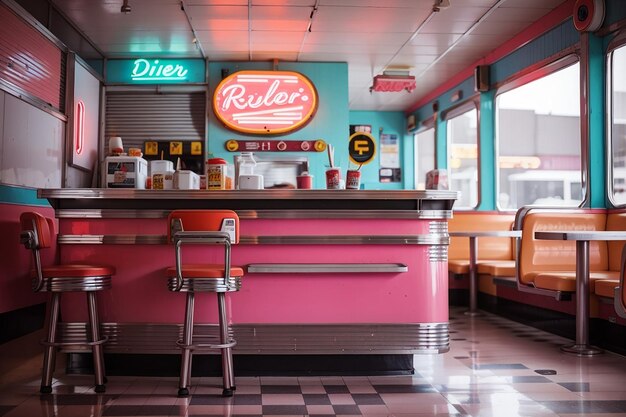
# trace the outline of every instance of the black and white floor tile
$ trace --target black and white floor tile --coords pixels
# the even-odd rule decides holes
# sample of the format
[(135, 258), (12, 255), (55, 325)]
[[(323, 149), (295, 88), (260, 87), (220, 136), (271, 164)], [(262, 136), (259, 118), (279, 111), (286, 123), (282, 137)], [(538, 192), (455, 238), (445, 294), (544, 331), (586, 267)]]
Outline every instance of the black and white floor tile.
[(416, 416), (484, 416), (488, 417), (545, 416), (575, 417), (579, 416), (626, 417), (626, 358), (610, 353), (591, 358), (580, 358), (562, 353), (558, 348), (568, 340), (486, 313), (472, 319), (456, 309), (451, 312), (451, 351), (441, 355), (415, 356), (415, 376), (328, 377), (236, 377), (237, 390), (232, 398), (221, 398), (221, 378), (193, 378), (190, 398), (177, 398), (177, 378), (109, 377), (106, 394), (100, 395), (93, 393), (90, 376), (58, 375), (51, 394), (41, 396), (38, 392), (41, 355), (39, 346), (24, 348), (23, 343), (30, 343), (29, 337), (0, 346), (0, 413), (0, 417), (200, 416)]

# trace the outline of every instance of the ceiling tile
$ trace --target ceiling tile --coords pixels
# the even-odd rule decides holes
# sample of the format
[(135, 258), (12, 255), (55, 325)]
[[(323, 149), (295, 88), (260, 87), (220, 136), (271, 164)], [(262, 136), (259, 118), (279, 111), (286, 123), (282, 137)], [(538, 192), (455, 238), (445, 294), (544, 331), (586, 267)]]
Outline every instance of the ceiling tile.
[(351, 32), (371, 32), (375, 33), (396, 32), (413, 32), (428, 15), (431, 10), (405, 9), (400, 8), (348, 7), (340, 7), (320, 6), (313, 22), (313, 30)]
[(195, 30), (211, 30), (215, 31), (226, 30), (248, 30), (248, 8), (245, 6), (188, 6), (186, 8), (192, 24)]
[(307, 7), (288, 7), (266, 6), (253, 6), (250, 13), (251, 19), (251, 30), (296, 31), (306, 31), (310, 20), (311, 9)]
[(427, 34), (419, 33), (410, 43), (411, 45), (424, 46), (435, 46), (439, 47), (446, 48), (452, 44), (460, 38), (462, 34), (442, 33), (431, 33)]
[(537, 8), (552, 9), (557, 7), (563, 3), (568, 0), (527, 0), (521, 1), (508, 1), (503, 3), (500, 7), (503, 8)]
[(546, 13), (546, 9), (527, 7), (529, 8), (499, 8), (493, 11), (493, 12), (489, 17), (489, 22), (509, 22), (513, 21), (522, 22), (529, 24), (545, 14)]
[(316, 0), (252, 0), (252, 6), (262, 5), (267, 6), (299, 6), (314, 7)]

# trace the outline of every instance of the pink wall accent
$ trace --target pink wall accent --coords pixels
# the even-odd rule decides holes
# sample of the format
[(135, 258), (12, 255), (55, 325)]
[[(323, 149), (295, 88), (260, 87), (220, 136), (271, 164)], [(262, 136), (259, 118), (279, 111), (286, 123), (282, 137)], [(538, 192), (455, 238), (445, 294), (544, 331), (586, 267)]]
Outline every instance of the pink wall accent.
[[(33, 293), (29, 273), (32, 263), (32, 253), (19, 244), (19, 237), (20, 231), (19, 216), (24, 211), (35, 211), (49, 217), (54, 217), (53, 209), (49, 208), (27, 206), (11, 204), (0, 204), (0, 230), (2, 230), (2, 237), (0, 241), (0, 251), (2, 255), (0, 262), (0, 314), (10, 311), (40, 303), (45, 302), (47, 295)], [(42, 263), (47, 264), (53, 263), (57, 252), (56, 241), (52, 247), (43, 253)]]
[(524, 30), (504, 43), (481, 59), (477, 61), (442, 84), (420, 99), (407, 110), (405, 114), (410, 114), (428, 103), (473, 75), (474, 69), (477, 65), (490, 65), (524, 45), (562, 22), (571, 16), (574, 8), (575, 0), (567, 0), (538, 21), (534, 23)]
[[(48, 103), (57, 109), (61, 109), (61, 66), (62, 54), (60, 49), (35, 29), (19, 17), (4, 4), (0, 4), (0, 56), (0, 78), (9, 82)], [(13, 65), (6, 65), (7, 61)]]
[[(448, 322), (448, 282), (446, 262), (429, 262), (426, 245), (239, 245), (233, 247), (233, 263), (241, 265), (252, 263), (405, 263), (409, 269), (408, 273), (383, 274), (246, 274), (241, 292), (229, 294), (232, 321), (238, 323), (419, 323)], [(168, 292), (164, 268), (174, 264), (174, 248), (170, 245), (65, 245), (61, 249), (63, 263), (81, 261), (110, 264), (117, 268), (112, 290), (100, 293), (100, 309), (103, 322), (154, 322), (177, 323), (183, 320), (185, 295)], [(246, 220), (242, 222), (242, 235), (333, 234), (408, 234), (427, 233), (428, 221), (403, 220)], [(62, 220), (62, 230), (70, 229), (77, 233), (86, 229), (112, 232), (109, 226), (124, 229), (124, 224), (145, 234), (151, 233), (164, 234), (166, 223), (164, 219), (134, 220), (90, 220)], [(86, 320), (81, 294), (66, 294), (63, 306), (64, 319), (71, 321)], [(196, 306), (197, 322), (216, 322), (215, 294), (200, 294)], [(222, 253), (193, 246), (183, 259), (192, 262), (217, 262), (222, 260)]]

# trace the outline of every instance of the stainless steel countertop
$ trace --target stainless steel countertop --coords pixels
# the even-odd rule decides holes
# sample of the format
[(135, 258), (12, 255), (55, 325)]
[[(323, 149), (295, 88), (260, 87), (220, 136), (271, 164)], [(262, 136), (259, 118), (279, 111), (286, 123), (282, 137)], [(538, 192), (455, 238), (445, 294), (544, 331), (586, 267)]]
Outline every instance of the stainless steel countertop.
[(312, 190), (282, 189), (260, 190), (145, 190), (136, 189), (66, 188), (64, 189), (38, 189), (38, 198), (57, 199), (131, 199), (178, 200), (182, 199), (189, 200), (279, 200), (335, 200), (339, 199), (360, 200), (455, 200), (459, 197), (457, 191), (427, 190)]

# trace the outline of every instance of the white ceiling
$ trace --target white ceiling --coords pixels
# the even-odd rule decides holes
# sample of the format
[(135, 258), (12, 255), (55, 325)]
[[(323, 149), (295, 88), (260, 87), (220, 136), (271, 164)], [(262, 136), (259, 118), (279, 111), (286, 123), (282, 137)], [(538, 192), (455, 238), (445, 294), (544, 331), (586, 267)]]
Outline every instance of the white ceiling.
[[(450, 0), (451, 6), (436, 13), (432, 11), (434, 0), (128, 0), (133, 12), (129, 14), (120, 13), (122, 0), (52, 0), (55, 5), (109, 58), (138, 57), (206, 57), (212, 61), (234, 60), (257, 61), (276, 59), (280, 61), (346, 61), (349, 68), (349, 97), (351, 110), (406, 110), (431, 90), (470, 65), (561, 4), (565, 0)], [(411, 93), (403, 92), (397, 93), (369, 92), (373, 77), (389, 67), (409, 68), (411, 75), (417, 76), (417, 89)]]

